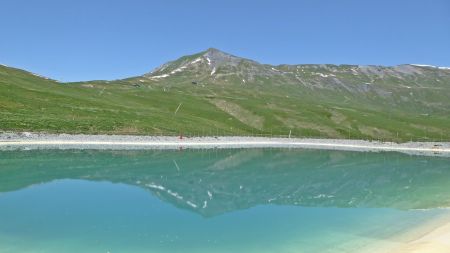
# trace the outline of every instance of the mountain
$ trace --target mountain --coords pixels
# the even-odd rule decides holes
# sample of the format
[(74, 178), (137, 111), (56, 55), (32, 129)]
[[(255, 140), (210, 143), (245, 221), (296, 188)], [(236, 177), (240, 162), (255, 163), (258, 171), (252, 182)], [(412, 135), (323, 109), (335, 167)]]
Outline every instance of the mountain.
[(450, 68), (421, 65), (374, 66), (315, 64), (274, 66), (239, 57), (212, 48), (203, 52), (183, 57), (165, 64), (144, 75), (121, 80), (62, 83), (21, 70), (0, 65), (0, 131), (34, 131), (80, 133), (138, 134), (178, 134), (182, 132), (186, 135), (285, 135), (313, 137), (408, 140), (450, 140)]
[(229, 82), (233, 79), (237, 79), (243, 83), (250, 82), (254, 82), (260, 78), (268, 78), (273, 76), (277, 76), (278, 72), (268, 65), (263, 65), (251, 60), (249, 60), (228, 54), (216, 49), (208, 49), (207, 51), (191, 56), (183, 57), (175, 61), (163, 65), (148, 74), (143, 76), (151, 80), (157, 80), (169, 77), (178, 73), (186, 77), (202, 80), (204, 82), (221, 82), (219, 81)]

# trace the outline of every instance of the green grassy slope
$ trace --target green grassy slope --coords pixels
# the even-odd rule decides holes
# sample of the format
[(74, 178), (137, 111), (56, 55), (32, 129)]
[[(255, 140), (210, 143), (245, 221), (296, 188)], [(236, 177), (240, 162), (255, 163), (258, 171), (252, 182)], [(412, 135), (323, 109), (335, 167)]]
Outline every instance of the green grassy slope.
[(384, 139), (401, 141), (414, 140), (450, 140), (450, 71), (409, 65), (393, 67), (367, 67), (323, 65), (271, 66), (220, 53), (207, 51), (193, 56), (187, 56), (167, 64), (147, 75), (116, 81), (99, 81), (76, 83), (62, 83), (36, 76), (26, 71), (0, 66), (0, 131), (33, 131), (59, 133), (116, 134), (144, 134), (148, 135), (175, 134), (182, 132), (186, 135), (286, 135), (335, 138)]

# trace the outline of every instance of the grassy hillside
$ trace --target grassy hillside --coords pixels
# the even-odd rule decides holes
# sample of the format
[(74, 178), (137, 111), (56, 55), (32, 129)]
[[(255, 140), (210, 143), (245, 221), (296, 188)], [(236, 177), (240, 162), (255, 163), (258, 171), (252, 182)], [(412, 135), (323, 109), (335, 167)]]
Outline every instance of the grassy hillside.
[(0, 131), (33, 131), (57, 133), (126, 134), (166, 135), (170, 134), (199, 135), (286, 135), (311, 137), (406, 140), (450, 140), (450, 70), (406, 65), (393, 67), (316, 65), (293, 65), (271, 66), (229, 55), (217, 50), (209, 50), (199, 54), (183, 57), (176, 61), (168, 63), (146, 75), (115, 81), (97, 81), (77, 83), (63, 83), (37, 76), (22, 70), (0, 66)]

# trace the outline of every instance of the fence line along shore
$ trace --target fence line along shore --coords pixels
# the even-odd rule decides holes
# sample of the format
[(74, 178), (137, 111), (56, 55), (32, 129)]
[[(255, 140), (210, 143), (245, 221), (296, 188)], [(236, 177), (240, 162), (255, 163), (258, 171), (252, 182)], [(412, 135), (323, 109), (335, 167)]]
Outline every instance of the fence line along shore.
[(450, 142), (412, 142), (400, 143), (362, 140), (332, 139), (290, 138), (248, 137), (237, 136), (203, 137), (163, 136), (144, 136), (122, 135), (85, 135), (55, 134), (29, 133), (2, 133), (0, 136), (0, 150), (25, 149), (168, 149), (191, 148), (201, 149), (206, 148), (297, 148), (354, 151), (394, 151), (418, 155), (450, 156)]

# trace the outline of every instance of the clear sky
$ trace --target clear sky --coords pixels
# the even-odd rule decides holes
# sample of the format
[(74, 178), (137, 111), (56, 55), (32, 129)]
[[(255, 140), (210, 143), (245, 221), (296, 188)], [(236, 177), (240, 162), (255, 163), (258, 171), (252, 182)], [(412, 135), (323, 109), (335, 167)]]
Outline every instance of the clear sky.
[(240, 56), (271, 64), (331, 63), (393, 65), (407, 63), (417, 63), (444, 66), (450, 66), (450, 0), (304, 0), (216, 0), (38, 0), (0, 0), (0, 63), (24, 69), (63, 81), (71, 81), (97, 79), (114, 79), (143, 74), (165, 62), (212, 47)]

